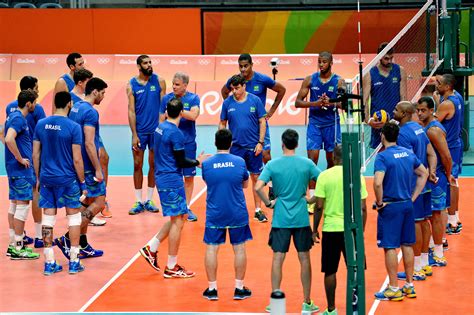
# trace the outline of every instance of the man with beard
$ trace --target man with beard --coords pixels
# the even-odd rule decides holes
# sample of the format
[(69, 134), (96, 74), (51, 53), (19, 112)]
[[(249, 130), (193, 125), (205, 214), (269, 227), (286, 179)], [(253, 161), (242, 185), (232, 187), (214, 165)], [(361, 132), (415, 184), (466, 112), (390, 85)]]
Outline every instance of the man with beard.
[[(407, 77), (404, 69), (397, 64), (393, 63), (394, 53), (393, 48), (388, 50), (386, 54), (381, 58), (379, 64), (373, 67), (363, 78), (363, 82), (366, 123), (372, 127), (370, 146), (374, 149), (381, 143), (380, 129), (383, 127), (384, 123), (373, 120), (372, 116), (376, 111), (385, 110), (388, 114), (392, 113), (398, 102), (406, 100), (407, 94)], [(379, 53), (389, 44), (385, 42), (378, 47), (377, 53)], [(369, 97), (370, 99), (370, 107), (369, 104)]]
[[(129, 212), (131, 216), (142, 212), (145, 210), (152, 212), (158, 212), (159, 210), (152, 200), (155, 183), (154, 172), (154, 134), (155, 130), (158, 126), (161, 98), (166, 94), (166, 84), (164, 80), (153, 73), (152, 62), (149, 56), (145, 55), (140, 55), (137, 59), (137, 65), (139, 72), (138, 76), (132, 78), (127, 85), (127, 94), (129, 103), (128, 108), (128, 113), (129, 123), (132, 134), (132, 148), (134, 164), (134, 175), (133, 173), (136, 201)], [(144, 152), (148, 146), (149, 151), (148, 160), (149, 166), (148, 177), (147, 198), (144, 203), (142, 199), (143, 167)]]
[[(307, 153), (309, 158), (317, 165), (319, 158), (319, 151), (324, 148), (326, 152), (327, 168), (334, 166), (333, 153), (336, 144), (341, 142), (340, 120), (337, 105), (328, 101), (337, 97), (337, 90), (345, 88), (345, 80), (336, 74), (332, 73), (333, 57), (330, 52), (321, 52), (318, 57), (319, 71), (305, 78), (298, 93), (295, 104), (296, 108), (309, 108), (309, 121), (307, 129)], [(314, 197), (315, 183), (314, 181), (310, 183), (309, 189), (310, 197)], [(314, 204), (308, 206), (308, 210), (312, 215), (314, 212)], [(310, 92), (310, 100), (305, 102), (305, 98)]]

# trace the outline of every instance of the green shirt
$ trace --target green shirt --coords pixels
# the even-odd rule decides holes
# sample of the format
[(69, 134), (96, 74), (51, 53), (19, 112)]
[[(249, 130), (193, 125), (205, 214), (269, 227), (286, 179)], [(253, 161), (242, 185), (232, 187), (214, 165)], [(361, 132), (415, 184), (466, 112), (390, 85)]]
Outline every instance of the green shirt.
[(259, 178), (266, 183), (271, 181), (276, 199), (272, 223), (272, 227), (279, 228), (297, 228), (310, 226), (309, 217), (305, 196), (308, 185), (311, 180), (316, 180), (320, 172), (314, 163), (309, 158), (294, 155), (292, 156), (284, 156), (274, 159), (267, 163)]
[[(318, 180), (315, 191), (315, 196), (325, 199), (323, 214), (324, 220), (322, 231), (329, 232), (339, 232), (344, 231), (344, 207), (343, 184), (343, 169), (342, 165), (337, 165), (322, 172), (318, 178)], [(368, 195), (366, 187), (365, 178), (361, 175), (361, 199), (366, 199)]]

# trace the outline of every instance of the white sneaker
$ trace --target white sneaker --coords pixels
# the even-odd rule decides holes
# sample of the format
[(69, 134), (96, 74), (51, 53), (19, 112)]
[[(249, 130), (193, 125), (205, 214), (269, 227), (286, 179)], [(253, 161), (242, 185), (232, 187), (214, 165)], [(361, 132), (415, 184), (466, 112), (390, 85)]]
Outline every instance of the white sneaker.
[(96, 217), (93, 218), (89, 223), (89, 225), (94, 226), (103, 226), (108, 222), (105, 220), (101, 219), (96, 216)]

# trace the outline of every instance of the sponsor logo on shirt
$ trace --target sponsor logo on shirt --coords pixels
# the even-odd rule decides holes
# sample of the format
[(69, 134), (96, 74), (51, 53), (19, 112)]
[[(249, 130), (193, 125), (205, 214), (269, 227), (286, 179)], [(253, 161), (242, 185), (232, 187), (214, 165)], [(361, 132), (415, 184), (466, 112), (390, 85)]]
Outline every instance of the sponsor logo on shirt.
[(315, 86), (310, 88), (313, 90), (319, 90), (321, 89), (317, 86)]
[(142, 89), (135, 92), (135, 94), (138, 94), (136, 95), (144, 93), (145, 91), (146, 90)]
[(260, 86), (257, 85), (253, 87), (253, 91), (255, 92), (259, 92), (260, 90)]
[(256, 108), (252, 106), (251, 108), (250, 106), (250, 112), (252, 113), (256, 111)]
[(152, 92), (156, 91), (156, 86), (155, 85), (151, 85), (150, 87), (150, 91)]
[(59, 131), (61, 130), (61, 126), (59, 125), (46, 124), (45, 127), (46, 130), (52, 130)]
[(73, 112), (78, 113), (79, 111), (79, 109), (74, 107), (72, 109), (71, 107), (71, 112)]
[(375, 86), (383, 85), (383, 82), (378, 81), (380, 82), (375, 82), (374, 85)]
[(407, 152), (404, 152), (400, 153), (394, 153), (394, 158), (398, 159), (401, 158), (407, 157), (409, 156)]
[(221, 163), (213, 163), (213, 167), (214, 169), (217, 168), (224, 168), (235, 167), (233, 163), (234, 162), (223, 162)]
[(184, 103), (183, 105), (184, 109), (189, 110), (189, 106), (190, 108), (189, 103)]
[(398, 78), (397, 77), (393, 77), (392, 79), (392, 83), (398, 83)]
[(237, 110), (234, 108), (229, 108), (228, 110), (228, 114), (229, 113)]
[(423, 132), (424, 134), (424, 130), (420, 128), (420, 129), (415, 130), (415, 134), (418, 135), (422, 134)]
[(163, 130), (158, 127), (159, 128), (156, 128), (155, 132), (161, 135), (163, 135)]
[(334, 86), (329, 86), (328, 90), (329, 92), (333, 92), (334, 90)]

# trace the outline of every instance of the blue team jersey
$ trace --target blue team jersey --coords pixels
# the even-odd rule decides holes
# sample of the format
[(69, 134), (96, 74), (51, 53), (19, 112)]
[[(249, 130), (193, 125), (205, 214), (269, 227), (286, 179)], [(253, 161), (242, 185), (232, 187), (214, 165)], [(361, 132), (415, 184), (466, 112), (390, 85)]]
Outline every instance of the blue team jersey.
[(374, 112), (384, 109), (387, 113), (392, 114), (398, 102), (400, 102), (400, 93), (401, 71), (399, 64), (393, 64), (388, 76), (381, 74), (379, 68), (376, 66), (370, 69), (371, 87), (370, 116), (372, 116)]
[(85, 101), (82, 101), (75, 104), (72, 108), (69, 114), (69, 118), (73, 121), (77, 123), (81, 126), (83, 143), (82, 141), (82, 154), (84, 165), (84, 171), (94, 172), (95, 170), (90, 159), (85, 146), (86, 139), (84, 135), (84, 126), (90, 126), (95, 128), (95, 134), (94, 141), (98, 155), (99, 149), (99, 114), (97, 110), (89, 103)]
[(246, 98), (240, 102), (236, 101), (234, 97), (229, 97), (223, 102), (220, 120), (227, 120), (233, 137), (233, 145), (237, 145), (244, 148), (253, 149), (259, 141), (259, 119), (265, 116), (266, 114), (265, 108), (259, 98), (253, 94), (247, 93)]
[[(179, 128), (183, 133), (185, 137), (185, 144), (194, 143), (196, 138), (196, 126), (195, 121), (189, 120), (182, 117), (179, 124)], [(184, 111), (190, 111), (194, 107), (200, 107), (200, 100), (198, 95), (190, 92), (186, 92), (181, 99), (183, 106)], [(164, 114), (166, 110), (167, 103), (173, 98), (175, 97), (174, 93), (169, 93), (164, 96), (161, 102), (160, 114)]]
[(416, 177), (414, 170), (419, 167), (421, 163), (412, 151), (409, 150), (400, 146), (391, 146), (376, 156), (374, 167), (374, 172), (385, 172), (383, 183), (383, 202), (390, 202), (403, 201), (411, 199), (413, 178)]
[(160, 94), (161, 92), (161, 87), (159, 83), (159, 79), (156, 74), (152, 74), (145, 85), (140, 84), (135, 77), (130, 80), (130, 83), (135, 101), (136, 129), (138, 133), (153, 133), (158, 126), (161, 98)]
[[(40, 119), (42, 119), (46, 117), (46, 115), (43, 108), (40, 104), (36, 104), (34, 111), (29, 113), (26, 117), (27, 122), (29, 127), (30, 137), (33, 138), (33, 134), (37, 123)], [(7, 105), (6, 110), (6, 116), (7, 118), (10, 114), (18, 109), (18, 100), (16, 100)]]
[[(246, 82), (246, 91), (257, 96), (265, 107), (266, 105), (267, 89), (271, 89), (275, 86), (276, 82), (268, 76), (258, 72), (254, 71), (251, 79)], [(230, 78), (229, 78), (225, 86), (231, 91)]]
[(460, 134), (460, 138), (462, 135), (462, 131), (464, 124), (464, 107), (465, 105), (463, 96), (457, 91), (455, 89), (454, 92), (455, 96), (459, 99), (461, 109), (460, 112), (460, 128), (461, 130)]
[(60, 116), (51, 116), (40, 121), (35, 130), (34, 137), (34, 141), (39, 141), (41, 144), (41, 165), (39, 175), (41, 184), (56, 186), (66, 186), (76, 180), (76, 173), (73, 160), (72, 144), (82, 145), (82, 134), (80, 125), (66, 117)]
[[(451, 151), (454, 147), (455, 148), (461, 147), (461, 137), (460, 139), (461, 131), (461, 127), (463, 119), (462, 112), (462, 104), (461, 102), (462, 96), (457, 96), (454, 94), (447, 97), (447, 99), (451, 101), (454, 105), (455, 110), (454, 115), (451, 119), (444, 119), (441, 123), (444, 127), (446, 131), (446, 138), (448, 146)], [(441, 97), (440, 101), (443, 102), (445, 98)]]
[(215, 228), (238, 227), (247, 225), (249, 221), (249, 217), (242, 185), (243, 181), (248, 180), (249, 176), (246, 167), (245, 161), (240, 157), (230, 154), (225, 153), (221, 154), (217, 154), (204, 161), (202, 165), (202, 172), (203, 178), (207, 185), (206, 212), (206, 227)]
[(174, 156), (174, 151), (184, 150), (184, 136), (177, 126), (168, 121), (163, 121), (157, 128), (155, 132), (155, 137), (154, 150), (155, 154), (154, 159), (156, 184), (157, 184), (158, 189), (173, 189), (183, 187), (182, 169), (178, 166)]
[[(32, 140), (27, 120), (20, 111), (13, 111), (7, 118), (5, 124), (5, 135), (9, 132), (7, 130), (11, 128), (16, 131), (17, 135), (15, 139), (18, 149), (22, 158), (27, 159), (32, 163)], [(8, 177), (33, 177), (33, 167), (26, 168), (17, 161), (9, 149), (7, 145), (5, 145), (5, 164)]]
[(70, 75), (71, 74), (67, 73), (60, 77), (65, 81), (65, 82), (67, 86), (68, 90), (68, 92), (73, 91), (71, 90), (75, 87), (75, 83), (73, 79)]
[(72, 102), (73, 105), (77, 103), (82, 101), (83, 99), (81, 98), (76, 94), (72, 92), (70, 92), (70, 94)]
[[(439, 153), (433, 145), (433, 147), (437, 157), (437, 162), (436, 173), (439, 175), (441, 173), (445, 174), (445, 169), (442, 163), (441, 157), (440, 157)], [(446, 131), (445, 129), (440, 122), (434, 119), (424, 128), (425, 132), (427, 133), (429, 129), (433, 127), (437, 127), (441, 129), (446, 136)]]
[[(340, 79), (339, 75), (333, 74), (329, 80), (323, 83), (321, 80), (319, 71), (311, 75), (310, 90), (310, 102), (316, 102), (324, 93), (330, 98), (336, 98), (337, 96), (338, 83)], [(319, 127), (325, 127), (332, 126), (339, 122), (339, 114), (337, 109), (335, 105), (331, 105), (324, 108), (320, 107), (310, 107), (309, 112), (309, 123), (315, 125)]]

